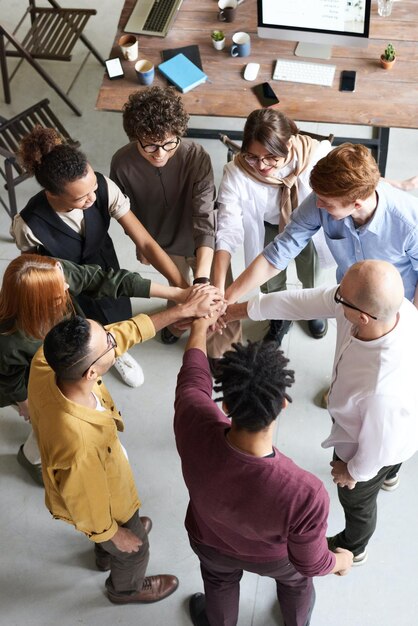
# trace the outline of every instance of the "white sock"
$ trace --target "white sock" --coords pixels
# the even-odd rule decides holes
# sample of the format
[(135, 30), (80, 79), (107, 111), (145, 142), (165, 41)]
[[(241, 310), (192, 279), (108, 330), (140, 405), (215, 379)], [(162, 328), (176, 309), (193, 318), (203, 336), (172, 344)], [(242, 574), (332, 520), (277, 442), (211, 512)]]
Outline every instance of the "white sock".
[(23, 447), (23, 451), (25, 456), (30, 463), (35, 464), (40, 464), (41, 460), (39, 448), (37, 442), (34, 431), (32, 429)]

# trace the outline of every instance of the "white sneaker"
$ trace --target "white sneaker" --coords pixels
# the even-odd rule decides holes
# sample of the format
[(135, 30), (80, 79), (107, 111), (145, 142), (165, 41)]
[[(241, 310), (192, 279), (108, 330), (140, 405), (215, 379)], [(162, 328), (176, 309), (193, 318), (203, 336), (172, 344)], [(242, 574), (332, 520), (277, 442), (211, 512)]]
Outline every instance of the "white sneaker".
[(365, 564), (368, 558), (368, 554), (367, 550), (364, 550), (364, 551), (353, 558), (353, 566), (359, 566)]
[(399, 474), (396, 474), (393, 478), (385, 480), (381, 486), (381, 489), (387, 491), (393, 491), (399, 487), (400, 479)]
[(121, 377), (125, 384), (132, 387), (140, 387), (144, 382), (144, 373), (139, 363), (126, 352), (115, 360), (114, 367)]

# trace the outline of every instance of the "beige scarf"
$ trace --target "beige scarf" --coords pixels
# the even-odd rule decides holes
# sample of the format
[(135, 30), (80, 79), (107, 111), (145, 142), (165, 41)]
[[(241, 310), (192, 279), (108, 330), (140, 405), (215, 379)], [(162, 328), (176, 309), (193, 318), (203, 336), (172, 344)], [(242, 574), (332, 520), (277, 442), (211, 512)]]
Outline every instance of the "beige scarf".
[(266, 177), (261, 176), (254, 167), (251, 166), (246, 162), (243, 153), (238, 153), (234, 158), (234, 162), (239, 168), (256, 181), (271, 185), (282, 186), (280, 197), (279, 212), (279, 232), (281, 232), (289, 221), (291, 213), (299, 205), (298, 196), (298, 187), (297, 185), (298, 177), (309, 165), (313, 153), (317, 148), (320, 142), (306, 135), (298, 135), (291, 136), (291, 144), (288, 157), (284, 165), (286, 165), (296, 157), (297, 166), (294, 171), (284, 178)]

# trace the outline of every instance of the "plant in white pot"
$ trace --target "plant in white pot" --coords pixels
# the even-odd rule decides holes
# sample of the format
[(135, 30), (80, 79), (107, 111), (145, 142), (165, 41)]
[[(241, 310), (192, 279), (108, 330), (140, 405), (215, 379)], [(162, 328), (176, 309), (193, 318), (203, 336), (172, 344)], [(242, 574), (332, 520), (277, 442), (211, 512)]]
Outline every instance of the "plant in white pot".
[(225, 36), (222, 30), (213, 30), (211, 34), (212, 41), (213, 45), (216, 50), (221, 50), (224, 48), (225, 44)]

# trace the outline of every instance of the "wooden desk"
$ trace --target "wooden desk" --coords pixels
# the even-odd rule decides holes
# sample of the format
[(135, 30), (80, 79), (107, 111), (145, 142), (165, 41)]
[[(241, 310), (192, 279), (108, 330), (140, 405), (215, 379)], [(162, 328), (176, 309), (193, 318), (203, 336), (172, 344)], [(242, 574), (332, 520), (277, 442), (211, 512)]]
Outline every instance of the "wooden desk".
[[(402, 0), (394, 4), (391, 18), (382, 18), (377, 15), (377, 2), (372, 2), (371, 39), (368, 48), (346, 48), (334, 46), (331, 60), (322, 62), (335, 64), (337, 68), (333, 86), (328, 87), (273, 81), (272, 84), (280, 99), (280, 109), (292, 119), (304, 121), (363, 125), (387, 129), (391, 127), (418, 128), (418, 0)], [(237, 8), (237, 18), (233, 24), (220, 23), (217, 19), (217, 2), (213, 0), (184, 0), (173, 27), (166, 38), (139, 36), (140, 57), (148, 58), (157, 66), (161, 61), (161, 50), (191, 44), (199, 45), (204, 70), (212, 82), (203, 84), (183, 96), (187, 111), (193, 115), (235, 117), (243, 118), (260, 105), (251, 90), (251, 84), (241, 77), (247, 61), (258, 61), (261, 66), (256, 82), (271, 81), (275, 58), (293, 58), (295, 42), (284, 42), (258, 38), (256, 34), (256, 0), (247, 0)], [(104, 76), (97, 102), (97, 109), (120, 111), (132, 91), (140, 89), (132, 62), (122, 61), (126, 78), (112, 82)], [(230, 57), (231, 34), (241, 30), (251, 33), (252, 55), (246, 58)], [(380, 68), (379, 57), (390, 40), (397, 50), (397, 61), (391, 72)], [(345, 69), (357, 71), (356, 91), (352, 93), (339, 92), (340, 72)], [(120, 56), (117, 43), (136, 0), (126, 0), (119, 23), (111, 56)], [(227, 47), (222, 51), (215, 51), (210, 40), (210, 31), (222, 27), (227, 37)], [(157, 71), (154, 84), (167, 85), (166, 81)], [(380, 164), (384, 169), (385, 155)], [(383, 135), (388, 141), (388, 131)]]

